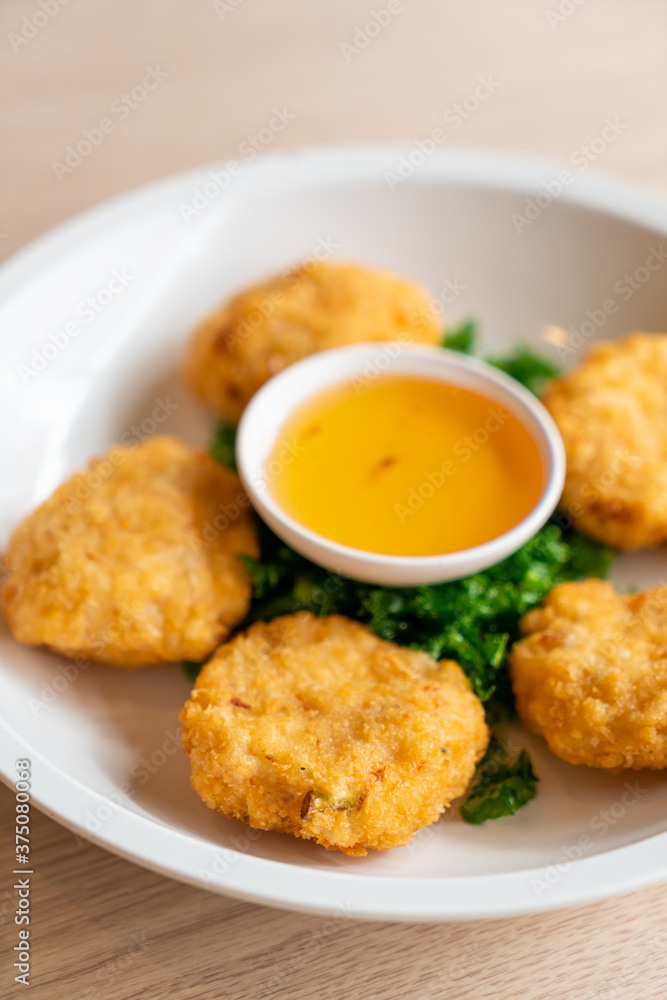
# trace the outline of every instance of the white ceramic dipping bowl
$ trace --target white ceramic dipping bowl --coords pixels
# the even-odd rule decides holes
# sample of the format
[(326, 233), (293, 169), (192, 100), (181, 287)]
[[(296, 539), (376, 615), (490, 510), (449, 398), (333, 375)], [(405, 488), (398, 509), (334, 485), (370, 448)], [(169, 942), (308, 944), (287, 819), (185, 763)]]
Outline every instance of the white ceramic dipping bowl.
[[(516, 551), (538, 531), (553, 512), (563, 489), (565, 470), (564, 446), (553, 420), (538, 399), (511, 377), (479, 360), (445, 349), (376, 342), (321, 352), (292, 365), (265, 384), (244, 411), (237, 436), (236, 453), (239, 474), (254, 507), (272, 530), (300, 554), (335, 573), (373, 584), (404, 586), (443, 582), (458, 579), (490, 567)], [(451, 553), (428, 556), (396, 556), (369, 552), (339, 544), (307, 528), (286, 513), (273, 496), (268, 463), (284, 422), (303, 404), (325, 390), (357, 377), (367, 378), (372, 373), (428, 378), (473, 391), (508, 410), (525, 426), (537, 444), (546, 476), (540, 499), (528, 515), (510, 530), (484, 544)], [(489, 505), (496, 503), (496, 497), (488, 496)]]

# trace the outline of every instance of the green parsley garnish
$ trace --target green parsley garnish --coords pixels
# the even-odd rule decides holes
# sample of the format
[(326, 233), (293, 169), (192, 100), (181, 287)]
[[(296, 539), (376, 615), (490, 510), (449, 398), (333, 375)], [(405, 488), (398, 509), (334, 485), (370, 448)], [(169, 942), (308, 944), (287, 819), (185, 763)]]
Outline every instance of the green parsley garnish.
[(203, 662), (199, 662), (184, 660), (181, 665), (186, 677), (191, 683), (195, 683), (203, 665)]
[(457, 351), (468, 354), (473, 354), (476, 346), (478, 334), (478, 323), (474, 320), (468, 319), (451, 330), (446, 330), (442, 340), (442, 346), (448, 349)]
[(235, 453), (235, 447), (237, 430), (236, 426), (223, 422), (219, 422), (216, 428), (213, 439), (209, 447), (209, 453), (211, 457), (223, 465), (237, 472)]
[(383, 640), (424, 650), (436, 659), (456, 659), (469, 677), (475, 693), (486, 703), (493, 697), (508, 702), (507, 651), (519, 635), (518, 621), (525, 612), (542, 601), (555, 585), (583, 576), (605, 576), (614, 553), (571, 530), (565, 531), (553, 522), (546, 525), (519, 551), (495, 566), (456, 582), (405, 588), (373, 586), (332, 574), (296, 553), (260, 522), (260, 559), (244, 558), (252, 580), (253, 594), (250, 611), (242, 626), (307, 609), (317, 615), (340, 614), (362, 622)]
[(484, 757), (478, 766), (473, 786), (459, 809), (461, 817), (467, 822), (473, 824), (480, 824), (490, 819), (494, 819), (513, 814), (536, 796), (536, 784), (539, 779), (534, 773), (529, 755), (523, 748), (514, 761), (510, 762), (504, 745), (496, 736), (492, 736), (489, 746)]
[(517, 347), (511, 354), (504, 357), (500, 356), (490, 356), (485, 359), (488, 363), (502, 370), (514, 378), (536, 395), (539, 395), (547, 381), (557, 376), (560, 372), (559, 367), (525, 347)]
[[(528, 347), (519, 346), (507, 355), (491, 355), (484, 358), (487, 363), (500, 369), (514, 378), (535, 394), (538, 395), (548, 380), (560, 374), (560, 368)], [(476, 320), (468, 319), (453, 329), (445, 331), (442, 342), (443, 347), (469, 354), (475, 354), (480, 332)]]

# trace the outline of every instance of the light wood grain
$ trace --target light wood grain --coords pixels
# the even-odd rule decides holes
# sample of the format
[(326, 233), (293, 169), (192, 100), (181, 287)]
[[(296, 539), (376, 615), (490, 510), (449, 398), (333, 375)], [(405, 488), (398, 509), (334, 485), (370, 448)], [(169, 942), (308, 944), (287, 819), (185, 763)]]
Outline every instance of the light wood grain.
[[(561, 0), (403, 0), (403, 10), (370, 44), (346, 60), (341, 44), (354, 44), (355, 32), (385, 0), (232, 0), (217, 13), (210, 0), (71, 0), (24, 45), (11, 39), (40, 8), (37, 0), (3, 0), (0, 11), (4, 103), (0, 115), (0, 254), (7, 255), (52, 225), (101, 199), (159, 176), (236, 153), (239, 144), (266, 124), (276, 106), (296, 116), (272, 148), (339, 140), (414, 139), (428, 135), (446, 111), (472, 91), (480, 76), (492, 76), (501, 85), (452, 137), (458, 141), (531, 151), (565, 158), (598, 135), (608, 116), (628, 125), (595, 166), (655, 185), (667, 186), (667, 4), (659, 0), (573, 0), (571, 16), (551, 27), (546, 16)], [(355, 997), (361, 1000), (516, 1000), (657, 1000), (667, 995), (667, 886), (578, 910), (516, 920), (456, 925), (384, 925), (325, 920), (241, 904), (155, 876), (81, 841), (43, 815), (35, 815), (32, 996), (37, 1000), (153, 1000), (246, 1000)], [(139, 83), (150, 65), (169, 74), (72, 173), (58, 180), (51, 164), (109, 113), (113, 101)], [(12, 985), (9, 955), (15, 942), (11, 891), (12, 797), (0, 788), (1, 843), (0, 900), (0, 995), (13, 998), (26, 988)]]
[[(667, 989), (667, 890), (660, 887), (574, 911), (488, 923), (425, 925), (360, 924), (345, 918), (323, 919), (247, 905), (174, 883), (127, 863), (87, 843), (40, 814), (36, 814), (31, 850), (34, 864), (31, 935), (34, 965), (29, 996), (35, 1000), (221, 1000), (323, 1000), (360, 997), (364, 1000), (555, 1000), (663, 1000)], [(13, 827), (10, 821), (11, 793), (0, 787), (1, 857), (6, 870), (11, 869)], [(11, 875), (3, 873), (0, 906), (4, 958), (14, 942), (14, 928), (8, 921), (13, 895), (5, 896)], [(7, 988), (8, 973), (3, 969), (2, 997), (17, 998), (24, 987)]]

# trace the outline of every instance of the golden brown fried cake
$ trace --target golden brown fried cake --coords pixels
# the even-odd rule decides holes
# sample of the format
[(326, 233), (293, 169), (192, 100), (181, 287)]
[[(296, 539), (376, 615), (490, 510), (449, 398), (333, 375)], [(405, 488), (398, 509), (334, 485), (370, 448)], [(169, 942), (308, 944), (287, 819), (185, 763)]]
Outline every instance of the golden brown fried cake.
[(5, 562), (10, 573), (2, 589), (2, 607), (14, 637), (27, 645), (43, 645), (69, 656), (78, 656), (119, 667), (151, 666), (181, 659), (203, 660), (247, 612), (251, 589), (239, 553), (257, 554), (256, 536), (239, 479), (199, 450), (191, 449), (172, 437), (154, 437), (136, 447), (117, 447), (69, 480), (19, 526), (11, 537)]
[(610, 769), (667, 768), (667, 586), (662, 586), (641, 594), (617, 594), (609, 583), (596, 580), (558, 585), (548, 596), (543, 606), (528, 613), (521, 622), (526, 637), (513, 646), (510, 656), (510, 669), (518, 713), (525, 724), (536, 733), (544, 735), (552, 752), (570, 763)]
[(426, 293), (418, 286), (393, 276), (350, 265), (317, 263), (313, 261), (243, 291), (197, 329), (188, 347), (184, 367), (185, 377), (196, 394), (220, 416), (235, 422), (252, 395), (271, 377), (294, 362), (319, 351), (361, 342), (399, 340), (416, 343), (437, 344), (440, 334), (439, 324)]
[(567, 462), (566, 482), (560, 507), (572, 517), (575, 527), (597, 540), (624, 550), (657, 545), (667, 539), (667, 334), (634, 333), (626, 339), (595, 345), (576, 369), (551, 383), (542, 399), (555, 419), (565, 443)]
[(350, 855), (365, 855), (368, 848), (383, 849), (407, 843), (420, 828), (435, 821), (450, 801), (464, 792), (489, 741), (483, 709), (459, 666), (451, 661), (438, 664), (426, 654), (381, 641), (360, 624), (339, 616), (317, 618), (306, 612), (255, 625), (220, 648), (203, 669), (191, 697), (181, 713), (184, 746), (191, 759), (193, 786), (209, 807), (261, 829), (283, 831)]

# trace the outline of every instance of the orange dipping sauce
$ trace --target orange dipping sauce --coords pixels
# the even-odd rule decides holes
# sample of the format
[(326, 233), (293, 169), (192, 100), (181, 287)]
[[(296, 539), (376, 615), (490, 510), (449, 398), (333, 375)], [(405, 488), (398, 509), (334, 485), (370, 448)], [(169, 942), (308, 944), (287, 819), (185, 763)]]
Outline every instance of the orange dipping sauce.
[(537, 504), (545, 486), (545, 473), (538, 446), (524, 425), (503, 407), (474, 392), (418, 377), (382, 375), (360, 390), (349, 381), (321, 393), (298, 409), (282, 427), (266, 470), (274, 498), (288, 515), (305, 527), (339, 544), (371, 552), (402, 556), (430, 556), (458, 551), (488, 542), (516, 526)]

